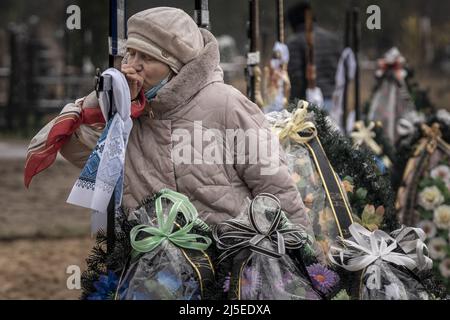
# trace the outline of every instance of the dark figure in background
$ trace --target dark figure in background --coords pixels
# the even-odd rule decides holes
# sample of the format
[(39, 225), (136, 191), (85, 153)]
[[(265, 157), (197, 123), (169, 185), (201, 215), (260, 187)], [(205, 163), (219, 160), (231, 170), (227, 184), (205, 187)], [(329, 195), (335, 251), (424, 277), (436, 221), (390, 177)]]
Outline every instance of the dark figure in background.
[[(335, 77), (337, 66), (341, 53), (342, 46), (338, 35), (322, 28), (315, 21), (314, 26), (314, 56), (317, 74), (316, 84), (322, 91), (324, 99), (324, 108), (328, 111), (331, 109), (333, 92), (335, 88)], [(298, 98), (305, 98), (307, 86), (306, 73), (306, 49), (305, 26), (305, 10), (312, 8), (308, 2), (301, 2), (288, 9), (288, 18), (294, 32), (288, 40), (287, 44), (290, 52), (290, 61), (288, 66), (288, 70), (292, 86), (291, 93), (291, 99)]]

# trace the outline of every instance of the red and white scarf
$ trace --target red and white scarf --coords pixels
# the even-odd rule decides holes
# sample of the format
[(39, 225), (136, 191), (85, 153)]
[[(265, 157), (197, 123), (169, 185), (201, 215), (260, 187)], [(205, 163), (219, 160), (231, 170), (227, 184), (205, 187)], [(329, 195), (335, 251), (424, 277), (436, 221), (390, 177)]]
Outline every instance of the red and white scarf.
[[(103, 129), (105, 125), (105, 121), (100, 108), (81, 108), (85, 99), (81, 99), (64, 107), (60, 114), (43, 128), (32, 140), (28, 148), (24, 174), (24, 185), (28, 188), (34, 176), (50, 167), (56, 159), (58, 153), (62, 147), (70, 138), (73, 133), (83, 124), (99, 129)], [(145, 107), (146, 103), (144, 92), (141, 92), (138, 101), (134, 101), (131, 106), (131, 118), (138, 118), (142, 113)]]

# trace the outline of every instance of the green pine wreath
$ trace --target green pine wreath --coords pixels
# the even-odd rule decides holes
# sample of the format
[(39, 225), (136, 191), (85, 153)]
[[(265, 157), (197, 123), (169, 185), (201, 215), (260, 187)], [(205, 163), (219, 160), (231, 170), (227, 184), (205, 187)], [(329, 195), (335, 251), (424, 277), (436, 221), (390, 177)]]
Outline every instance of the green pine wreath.
[[(375, 154), (365, 148), (359, 149), (354, 148), (351, 139), (342, 135), (337, 128), (332, 124), (327, 112), (314, 105), (310, 104), (307, 111), (314, 113), (314, 121), (318, 132), (318, 136), (330, 162), (340, 178), (350, 180), (354, 187), (354, 192), (348, 193), (349, 199), (354, 215), (361, 218), (366, 206), (371, 205), (376, 208), (380, 207), (384, 207), (384, 218), (379, 227), (388, 232), (392, 231), (398, 228), (399, 224), (397, 220), (394, 206), (395, 198), (390, 182), (389, 173), (381, 173), (375, 161)], [(292, 111), (296, 108), (297, 103), (293, 103), (288, 109)]]

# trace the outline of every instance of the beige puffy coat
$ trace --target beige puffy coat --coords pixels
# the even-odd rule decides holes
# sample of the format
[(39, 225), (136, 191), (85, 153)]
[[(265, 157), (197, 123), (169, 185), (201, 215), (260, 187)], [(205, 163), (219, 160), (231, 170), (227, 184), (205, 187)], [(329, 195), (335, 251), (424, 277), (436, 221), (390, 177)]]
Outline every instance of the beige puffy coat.
[[(159, 91), (157, 96), (146, 108), (146, 113), (134, 121), (134, 126), (130, 135), (126, 156), (123, 202), (125, 208), (136, 208), (145, 197), (150, 196), (166, 187), (187, 195), (198, 210), (200, 215), (207, 223), (212, 224), (234, 217), (240, 214), (246, 198), (265, 192), (274, 194), (280, 199), (282, 207), (294, 223), (309, 224), (304, 205), (285, 164), (285, 154), (280, 148), (276, 137), (272, 136), (264, 116), (260, 109), (237, 90), (223, 82), (223, 74), (219, 66), (220, 59), (217, 41), (210, 32), (202, 30), (206, 46), (198, 57), (183, 67), (178, 75)], [(226, 129), (259, 130), (265, 131), (276, 145), (279, 155), (271, 159), (273, 165), (279, 164), (277, 173), (273, 175), (262, 175), (260, 170), (268, 165), (261, 160), (250, 161), (248, 148), (245, 152), (246, 163), (204, 164), (182, 164), (175, 161), (172, 152), (180, 153), (181, 140), (192, 149), (192, 159), (201, 160), (202, 154), (208, 150), (207, 146), (214, 142), (219, 146), (228, 145), (219, 136), (226, 137)], [(101, 133), (83, 125), (63, 148), (60, 153), (70, 162), (80, 167), (84, 165), (100, 134)], [(174, 131), (189, 133), (193, 136), (195, 122), (201, 121), (200, 133), (214, 128), (217, 134), (208, 141), (201, 143), (182, 139), (182, 136), (173, 137)], [(82, 108), (97, 107), (98, 103), (94, 93), (78, 102)], [(234, 159), (241, 155), (238, 147), (234, 144), (234, 151), (229, 146), (225, 146), (224, 154), (231, 152)]]

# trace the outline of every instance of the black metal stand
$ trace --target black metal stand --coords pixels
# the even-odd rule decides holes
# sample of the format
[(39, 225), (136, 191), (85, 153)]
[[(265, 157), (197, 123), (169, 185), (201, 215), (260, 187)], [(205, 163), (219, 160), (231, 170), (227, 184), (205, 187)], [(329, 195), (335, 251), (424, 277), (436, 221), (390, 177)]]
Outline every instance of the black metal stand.
[[(107, 252), (109, 253), (113, 251), (115, 243), (115, 196), (113, 191), (113, 193), (107, 209)], [(110, 103), (109, 114), (108, 118), (111, 119), (113, 116), (112, 104), (113, 98), (112, 81), (111, 77), (107, 76), (102, 76), (99, 69), (97, 69), (95, 84), (95, 90), (98, 98), (100, 92), (108, 92), (109, 96)]]
[(208, 29), (209, 31), (210, 27), (210, 22), (209, 5), (209, 1), (207, 0), (195, 0), (195, 8), (194, 15), (195, 21), (200, 28)]
[[(115, 242), (115, 187), (114, 189), (108, 206), (107, 215), (107, 252), (110, 253), (114, 250)], [(112, 84), (108, 92), (110, 100), (109, 117), (110, 120), (114, 116), (112, 108), (113, 95)], [(110, 84), (111, 84), (111, 79), (109, 80)]]
[(360, 99), (360, 78), (359, 55), (360, 31), (360, 23), (359, 18), (360, 12), (358, 7), (354, 7), (352, 12), (353, 18), (353, 49), (355, 57), (356, 62), (356, 66), (354, 82), (354, 100), (355, 98), (354, 104), (356, 122), (357, 121), (361, 120)]

